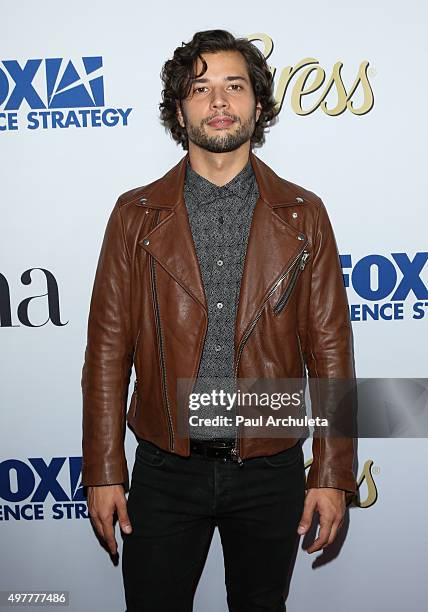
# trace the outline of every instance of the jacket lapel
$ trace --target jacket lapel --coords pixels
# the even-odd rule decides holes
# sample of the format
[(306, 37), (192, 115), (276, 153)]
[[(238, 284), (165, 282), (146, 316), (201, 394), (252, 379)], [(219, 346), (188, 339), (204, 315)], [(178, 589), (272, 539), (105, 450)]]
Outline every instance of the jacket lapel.
[[(299, 205), (296, 201), (296, 191), (292, 189), (291, 184), (277, 176), (266, 164), (250, 152), (250, 158), (259, 188), (260, 195), (255, 207), (249, 234), (235, 325), (235, 348), (238, 346), (245, 331), (257, 314), (271, 288), (306, 244), (306, 238), (290, 225), (274, 209), (289, 205)], [(186, 164), (188, 157), (187, 153), (165, 176), (151, 184), (143, 194), (144, 205), (150, 208), (159, 208), (165, 210), (165, 214), (158, 225), (139, 240), (139, 245), (152, 255), (159, 263), (200, 305), (207, 313), (207, 305), (200, 268), (196, 252), (183, 194)]]
[(235, 348), (238, 346), (247, 328), (251, 325), (270, 290), (306, 244), (306, 238), (276, 213), (275, 208), (290, 205), (298, 205), (294, 190), (290, 189), (289, 183), (280, 178), (263, 162), (252, 153), (249, 154), (259, 188), (260, 196), (255, 208), (249, 236), (241, 286), (235, 326)]
[[(149, 208), (158, 208), (165, 209), (167, 214), (156, 226), (139, 241), (139, 245), (152, 255), (167, 272), (207, 311), (207, 305), (201, 272), (192, 235), (183, 193), (187, 155), (163, 177), (154, 183), (153, 187), (144, 194), (145, 205)], [(145, 244), (148, 239), (150, 244)]]

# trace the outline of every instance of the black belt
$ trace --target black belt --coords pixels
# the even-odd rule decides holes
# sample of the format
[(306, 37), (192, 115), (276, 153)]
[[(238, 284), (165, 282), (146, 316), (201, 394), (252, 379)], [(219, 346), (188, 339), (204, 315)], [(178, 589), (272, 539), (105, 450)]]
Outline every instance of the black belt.
[(190, 452), (211, 458), (220, 458), (232, 460), (235, 460), (235, 456), (230, 453), (234, 447), (234, 439), (224, 439), (204, 440), (190, 439)]

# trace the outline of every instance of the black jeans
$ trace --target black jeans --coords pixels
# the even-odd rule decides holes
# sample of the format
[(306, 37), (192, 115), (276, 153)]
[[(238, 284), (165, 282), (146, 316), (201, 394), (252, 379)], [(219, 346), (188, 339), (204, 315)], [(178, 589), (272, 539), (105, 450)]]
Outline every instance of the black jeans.
[(127, 505), (133, 533), (124, 535), (122, 566), (127, 612), (192, 612), (195, 589), (203, 569), (215, 526), (219, 529), (224, 558), (227, 601), (230, 612), (285, 612), (284, 592), (298, 537), (297, 528), (303, 509), (305, 494), (304, 456), (301, 443), (274, 456), (246, 459), (241, 467), (236, 462), (205, 458), (199, 455), (183, 457), (164, 451), (142, 439), (137, 447)]

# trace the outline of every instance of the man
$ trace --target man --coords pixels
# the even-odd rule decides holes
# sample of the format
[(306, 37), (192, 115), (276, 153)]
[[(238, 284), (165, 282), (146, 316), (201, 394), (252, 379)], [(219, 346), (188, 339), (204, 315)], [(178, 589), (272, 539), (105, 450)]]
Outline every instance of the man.
[[(94, 525), (114, 555), (117, 551), (112, 519), (116, 511), (123, 534), (123, 573), (127, 611), (190, 611), (215, 526), (219, 529), (224, 555), (228, 606), (231, 611), (285, 610), (284, 592), (298, 536), (308, 531), (316, 511), (320, 518), (320, 533), (307, 551), (313, 553), (332, 543), (343, 520), (347, 498), (357, 490), (353, 470), (353, 439), (320, 437), (313, 439), (313, 460), (306, 482), (300, 438), (244, 436), (240, 428), (198, 426), (181, 431), (178, 381), (191, 380), (201, 390), (203, 380), (219, 375), (223, 379), (298, 379), (308, 373), (310, 378), (353, 379), (354, 369), (351, 327), (336, 243), (324, 204), (317, 195), (276, 175), (251, 149), (263, 143), (265, 128), (273, 122), (275, 111), (271, 74), (262, 53), (252, 44), (220, 29), (196, 33), (190, 42), (179, 47), (164, 66), (161, 119), (174, 138), (188, 153), (159, 180), (121, 195), (109, 218), (95, 278), (88, 324), (88, 339), (82, 376), (83, 400), (83, 484), (88, 486), (88, 507)], [(126, 419), (139, 439), (128, 500), (125, 496), (128, 474), (123, 441)], [(133, 363), (136, 371), (135, 387), (125, 421), (128, 386)], [(216, 410), (213, 405), (205, 407), (205, 416)]]

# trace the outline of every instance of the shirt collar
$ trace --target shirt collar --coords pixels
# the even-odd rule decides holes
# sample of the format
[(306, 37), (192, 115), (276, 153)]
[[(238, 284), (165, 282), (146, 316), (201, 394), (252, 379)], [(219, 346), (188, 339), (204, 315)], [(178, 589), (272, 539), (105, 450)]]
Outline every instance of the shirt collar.
[(224, 198), (232, 195), (236, 195), (244, 201), (255, 180), (255, 177), (250, 159), (243, 169), (225, 185), (218, 186), (196, 172), (187, 160), (186, 166), (185, 191), (191, 191), (196, 196), (200, 204), (211, 202), (219, 198)]

